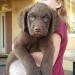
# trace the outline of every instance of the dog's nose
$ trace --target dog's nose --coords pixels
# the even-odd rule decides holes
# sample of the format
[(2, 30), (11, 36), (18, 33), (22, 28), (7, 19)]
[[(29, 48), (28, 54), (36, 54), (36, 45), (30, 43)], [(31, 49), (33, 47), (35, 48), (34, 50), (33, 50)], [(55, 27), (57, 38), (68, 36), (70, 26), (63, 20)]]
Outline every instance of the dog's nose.
[(40, 32), (41, 29), (37, 27), (36, 26), (34, 30), (37, 32)]

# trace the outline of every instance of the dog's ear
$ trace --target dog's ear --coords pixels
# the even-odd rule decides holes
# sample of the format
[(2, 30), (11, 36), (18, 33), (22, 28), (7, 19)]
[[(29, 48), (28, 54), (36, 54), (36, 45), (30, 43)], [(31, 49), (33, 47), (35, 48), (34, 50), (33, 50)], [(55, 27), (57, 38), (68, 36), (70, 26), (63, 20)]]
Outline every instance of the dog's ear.
[(22, 31), (28, 32), (27, 23), (27, 14), (30, 9), (31, 9), (32, 5), (31, 5), (29, 6), (28, 6), (22, 9), (19, 14), (18, 19), (18, 24)]
[(50, 27), (50, 31), (51, 33), (55, 32), (58, 27), (60, 22), (60, 18), (57, 12), (58, 11), (54, 11), (56, 10), (51, 9), (51, 18)]

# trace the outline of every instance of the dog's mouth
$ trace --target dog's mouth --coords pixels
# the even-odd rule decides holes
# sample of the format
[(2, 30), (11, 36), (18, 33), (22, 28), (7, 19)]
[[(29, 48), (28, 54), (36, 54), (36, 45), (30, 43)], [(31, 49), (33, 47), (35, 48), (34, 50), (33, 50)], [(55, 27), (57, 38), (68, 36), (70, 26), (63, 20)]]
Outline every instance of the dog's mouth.
[(38, 38), (43, 36), (41, 31), (37, 30), (38, 31), (33, 31), (35, 32), (31, 35), (34, 37), (38, 37)]
[(33, 32), (29, 34), (32, 36), (38, 38), (46, 36), (46, 32), (45, 34), (44, 31), (41, 29), (36, 29), (32, 31)]
[(40, 33), (42, 32), (37, 31), (39, 32), (35, 32), (33, 36), (36, 37), (40, 37), (44, 36)]
[(37, 30), (37, 32), (36, 30), (34, 34), (37, 34), (35, 35), (40, 34), (41, 34), (41, 31)]

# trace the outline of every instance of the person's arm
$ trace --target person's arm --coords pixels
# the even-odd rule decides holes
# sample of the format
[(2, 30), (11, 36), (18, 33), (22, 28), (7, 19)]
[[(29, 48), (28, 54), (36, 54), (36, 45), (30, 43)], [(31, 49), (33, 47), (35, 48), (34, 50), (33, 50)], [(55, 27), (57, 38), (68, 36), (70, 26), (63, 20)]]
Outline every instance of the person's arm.
[(59, 34), (55, 33), (52, 35), (54, 47), (55, 49), (54, 54), (53, 65), (54, 65), (57, 59), (59, 53), (61, 41), (61, 38)]

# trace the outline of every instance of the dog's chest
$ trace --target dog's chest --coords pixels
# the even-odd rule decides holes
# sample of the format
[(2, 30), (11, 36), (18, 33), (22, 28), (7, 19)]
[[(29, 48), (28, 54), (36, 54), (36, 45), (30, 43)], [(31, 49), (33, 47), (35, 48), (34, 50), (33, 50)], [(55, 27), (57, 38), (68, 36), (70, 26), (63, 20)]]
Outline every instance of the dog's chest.
[(45, 38), (43, 38), (41, 39), (36, 41), (32, 40), (27, 46), (28, 47), (26, 47), (29, 53), (42, 51), (46, 48), (48, 48), (49, 45), (48, 44), (49, 41)]
[(34, 42), (36, 43), (33, 42), (27, 45), (27, 49), (29, 53), (40, 51), (41, 51), (39, 47), (39, 42)]

